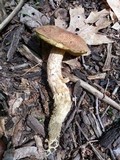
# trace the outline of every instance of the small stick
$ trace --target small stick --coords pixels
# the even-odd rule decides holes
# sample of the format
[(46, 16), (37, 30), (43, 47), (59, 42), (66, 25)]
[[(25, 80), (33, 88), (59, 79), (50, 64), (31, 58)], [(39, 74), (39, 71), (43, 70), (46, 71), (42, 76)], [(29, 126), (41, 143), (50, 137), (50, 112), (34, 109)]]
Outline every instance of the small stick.
[(109, 71), (111, 68), (111, 60), (112, 58), (116, 58), (118, 57), (111, 54), (112, 50), (112, 44), (111, 43), (107, 45), (107, 55), (104, 66), (103, 66), (102, 70), (105, 71)]
[(103, 132), (105, 131), (105, 129), (100, 117), (99, 112), (99, 100), (97, 96), (96, 98), (96, 106), (95, 104), (96, 111), (96, 115), (98, 119), (98, 120)]
[(106, 73), (99, 73), (95, 75), (89, 75), (87, 78), (90, 80), (101, 79), (105, 79)]
[(19, 11), (23, 5), (25, 1), (26, 0), (20, 0), (20, 2), (18, 4), (15, 8), (10, 14), (0, 25), (0, 33), (6, 26), (13, 18)]
[[(119, 83), (115, 88), (112, 93), (112, 97), (114, 97), (116, 93), (119, 88), (118, 89), (119, 85)], [(110, 108), (110, 104), (105, 110), (101, 117), (102, 118), (103, 118), (109, 109)]]
[(107, 55), (104, 66), (103, 66), (102, 70), (105, 71), (109, 71), (111, 67), (110, 65), (111, 63), (112, 53), (111, 55), (112, 48), (112, 44), (108, 44), (107, 47)]
[(79, 81), (81, 87), (82, 87), (89, 92), (92, 93), (92, 94), (105, 102), (118, 110), (120, 110), (120, 104), (119, 104), (103, 93), (102, 93), (98, 90), (89, 84), (77, 77), (73, 75), (69, 75), (69, 79), (74, 82)]
[(112, 95), (114, 98), (115, 96), (115, 95), (118, 91), (118, 90), (120, 87), (120, 85), (117, 85), (114, 89)]
[(13, 70), (22, 69), (26, 67), (30, 66), (30, 63), (24, 63), (19, 65), (13, 66), (10, 67), (10, 68), (13, 72)]

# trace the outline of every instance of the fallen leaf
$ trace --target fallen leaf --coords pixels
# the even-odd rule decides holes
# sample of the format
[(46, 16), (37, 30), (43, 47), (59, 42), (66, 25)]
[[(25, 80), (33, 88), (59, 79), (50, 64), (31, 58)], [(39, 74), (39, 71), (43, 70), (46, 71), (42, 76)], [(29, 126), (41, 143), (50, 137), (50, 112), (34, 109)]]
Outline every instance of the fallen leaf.
[(108, 5), (109, 5), (117, 17), (119, 21), (120, 19), (120, 0), (113, 0), (115, 1), (111, 0), (107, 0)]
[(112, 27), (114, 29), (118, 31), (120, 30), (120, 25), (117, 21)]
[[(98, 34), (97, 32), (101, 29), (108, 27), (111, 23), (111, 21), (105, 16), (109, 15), (109, 12), (107, 10), (103, 10), (99, 12), (95, 11), (95, 14), (93, 11), (87, 19), (85, 19), (84, 10), (81, 6), (77, 7), (73, 9), (71, 7), (69, 12), (70, 14), (70, 22), (69, 26), (67, 30), (72, 32), (80, 36), (85, 40), (88, 45), (98, 45), (108, 43), (112, 43), (113, 41), (108, 38), (107, 37), (106, 35)], [(94, 21), (94, 25), (89, 23), (93, 23)], [(95, 15), (96, 13), (96, 17)], [(93, 18), (92, 16), (93, 14)]]
[(90, 13), (90, 14), (85, 21), (87, 23), (94, 23), (99, 20), (99, 19), (104, 17), (108, 15), (109, 15), (109, 11), (108, 11), (105, 9), (102, 10), (98, 12), (99, 11), (94, 11)]

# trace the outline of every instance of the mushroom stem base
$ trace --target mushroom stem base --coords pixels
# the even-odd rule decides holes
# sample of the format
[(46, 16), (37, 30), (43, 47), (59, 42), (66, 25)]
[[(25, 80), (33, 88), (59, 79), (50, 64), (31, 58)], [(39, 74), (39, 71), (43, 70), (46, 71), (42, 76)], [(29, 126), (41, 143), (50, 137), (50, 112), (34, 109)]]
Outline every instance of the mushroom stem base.
[(58, 147), (59, 143), (59, 138), (61, 130), (62, 124), (64, 121), (69, 111), (70, 111), (72, 102), (71, 103), (71, 98), (69, 89), (65, 83), (65, 81), (62, 75), (61, 67), (62, 65), (62, 60), (64, 55), (64, 51), (60, 49), (56, 48), (53, 48), (51, 51), (50, 56), (49, 54), (47, 69), (48, 78), (48, 82), (52, 91), (54, 100), (54, 108), (53, 113), (51, 117), (49, 125), (49, 129), (48, 133), (49, 135), (48, 148), (50, 150), (54, 150)]

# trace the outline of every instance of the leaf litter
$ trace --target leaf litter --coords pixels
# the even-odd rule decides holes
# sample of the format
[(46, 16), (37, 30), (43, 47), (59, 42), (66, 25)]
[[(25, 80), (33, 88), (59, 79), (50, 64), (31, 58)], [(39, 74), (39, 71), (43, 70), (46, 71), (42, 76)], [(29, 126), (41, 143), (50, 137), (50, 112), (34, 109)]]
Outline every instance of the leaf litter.
[[(19, 14), (10, 22), (6, 29), (2, 32), (0, 42), (1, 47), (0, 56), (0, 90), (2, 90), (2, 95), (6, 95), (8, 98), (0, 99), (0, 104), (5, 110), (5, 114), (1, 116), (0, 131), (1, 138), (0, 145), (1, 146), (3, 142), (7, 144), (7, 148), (2, 159), (6, 160), (8, 157), (14, 159), (45, 159), (45, 151), (47, 148), (47, 131), (53, 103), (52, 94), (47, 82), (46, 71), (47, 53), (49, 53), (50, 49), (44, 42), (40, 41), (34, 36), (33, 37), (35, 27), (52, 23), (58, 26), (74, 33), (82, 37), (90, 47), (91, 51), (90, 55), (80, 58), (81, 57), (76, 58), (66, 56), (63, 63), (62, 69), (64, 77), (68, 76), (72, 79), (68, 84), (73, 102), (73, 106), (64, 123), (63, 122), (62, 131), (60, 137), (60, 144), (56, 152), (46, 159), (94, 159), (108, 159), (112, 156), (118, 160), (120, 155), (119, 150), (119, 116), (120, 118), (119, 110), (113, 108), (104, 101), (104, 96), (107, 96), (114, 100), (118, 105), (120, 101), (120, 75), (119, 71), (120, 65), (119, 52), (120, 48), (119, 43), (119, 1), (114, 2), (110, 0), (104, 1), (86, 1), (80, 2), (76, 1), (72, 2), (64, 1), (44, 1), (36, 4), (31, 1), (31, 3), (25, 3)], [(15, 34), (14, 26), (17, 21), (17, 28), (21, 27), (21, 22), (24, 26), (20, 36), (20, 39), (15, 41), (16, 37), (10, 36)], [(97, 92), (92, 93), (95, 87), (100, 92), (103, 97), (100, 101), (97, 96)], [(103, 148), (104, 144), (110, 144), (106, 148), (110, 150), (110, 154)], [(89, 83), (93, 88), (92, 92), (86, 90)], [(8, 14), (10, 11), (8, 6), (12, 4), (7, 1), (7, 8), (5, 5)], [(9, 55), (10, 62), (7, 61), (8, 50), (12, 52)], [(10, 7), (14, 9), (16, 4), (15, 3)], [(82, 87), (80, 82), (86, 82)], [(48, 8), (45, 14), (44, 8)], [(6, 109), (6, 103), (10, 107)], [(113, 26), (118, 22), (118, 26)], [(14, 47), (14, 42), (16, 42)]]
[[(102, 29), (108, 27), (111, 23), (111, 21), (106, 17), (109, 15), (109, 11), (105, 10), (105, 9), (101, 11), (97, 12), (99, 11), (91, 12), (91, 13), (87, 18), (87, 20), (85, 17), (84, 10), (85, 9), (81, 6), (74, 8), (75, 9), (70, 8), (70, 23), (68, 28), (67, 29), (67, 30), (72, 32), (75, 33), (80, 36), (85, 40), (88, 45), (97, 45), (110, 43), (114, 42), (108, 38), (107, 37), (106, 35), (98, 34), (97, 32)], [(94, 27), (93, 25), (94, 23)]]

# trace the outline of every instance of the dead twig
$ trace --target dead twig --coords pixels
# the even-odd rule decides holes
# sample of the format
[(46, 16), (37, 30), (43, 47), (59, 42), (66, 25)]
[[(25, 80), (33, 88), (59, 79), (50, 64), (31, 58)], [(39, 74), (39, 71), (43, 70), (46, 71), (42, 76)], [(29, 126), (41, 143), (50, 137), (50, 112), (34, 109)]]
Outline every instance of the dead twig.
[(105, 71), (109, 71), (111, 68), (111, 60), (112, 58), (116, 58), (117, 57), (111, 54), (112, 50), (112, 44), (111, 43), (107, 45), (107, 55), (104, 66), (103, 66), (102, 70)]
[(103, 132), (105, 131), (105, 129), (100, 116), (99, 113), (99, 100), (97, 96), (96, 98), (96, 103), (95, 107), (96, 111), (96, 116), (98, 119), (98, 120)]
[[(115, 97), (115, 95), (118, 90), (120, 86), (119, 83), (118, 84), (114, 89), (112, 93), (112, 97)], [(110, 105), (108, 105), (108, 106), (105, 110), (101, 117), (102, 118), (103, 118), (109, 109), (110, 107)]]
[(13, 18), (19, 11), (23, 5), (25, 1), (26, 0), (20, 0), (20, 2), (18, 4), (15, 8), (10, 14), (0, 25), (0, 33), (6, 26)]
[(120, 104), (119, 104), (103, 93), (102, 93), (98, 90), (89, 84), (77, 77), (73, 75), (69, 75), (70, 80), (74, 82), (79, 81), (81, 87), (82, 87), (86, 90), (91, 93), (95, 96), (102, 100), (113, 107), (119, 110), (120, 110)]
[(88, 78), (90, 80), (101, 79), (105, 79), (106, 73), (99, 73), (95, 75), (89, 75)]

